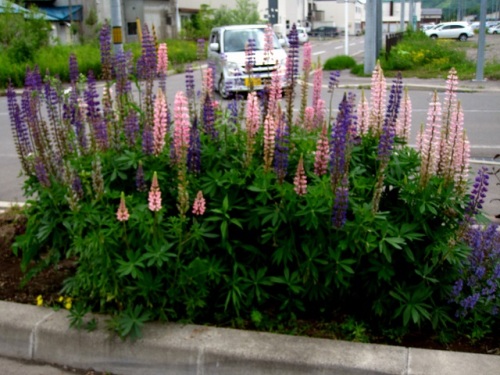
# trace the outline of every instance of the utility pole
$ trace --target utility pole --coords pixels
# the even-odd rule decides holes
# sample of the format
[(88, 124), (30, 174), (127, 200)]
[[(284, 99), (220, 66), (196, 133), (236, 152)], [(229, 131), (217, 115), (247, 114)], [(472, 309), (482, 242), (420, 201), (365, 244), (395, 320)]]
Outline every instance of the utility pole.
[(383, 32), (382, 31), (382, 0), (376, 0), (376, 14), (375, 18), (376, 26), (376, 56), (379, 56), (380, 52), (382, 49)]
[(480, 11), (480, 25), (479, 29), (478, 50), (477, 54), (476, 77), (475, 81), (484, 81), (484, 66), (485, 44), (485, 30), (486, 16), (487, 0), (481, 0)]
[(409, 25), (411, 25), (411, 29), (414, 31), (416, 26), (414, 22), (415, 14), (414, 4), (414, 0), (409, 0)]
[(365, 11), (366, 9), (366, 20), (364, 42), (365, 47), (364, 60), (364, 74), (368, 75), (372, 74), (375, 67), (376, 61), (376, 14), (377, 0), (366, 0)]
[(347, 57), (349, 54), (349, 26), (348, 15), (349, 17), (348, 8), (348, 0), (345, 0), (345, 15), (344, 13), (345, 19), (345, 36), (344, 34), (345, 44), (344, 53)]
[(405, 0), (401, 0), (401, 9), (400, 26), (400, 30), (402, 33), (405, 29)]
[(121, 4), (121, 0), (112, 0), (111, 6), (112, 32), (112, 37), (114, 48), (114, 53), (123, 52), (123, 42), (122, 21)]

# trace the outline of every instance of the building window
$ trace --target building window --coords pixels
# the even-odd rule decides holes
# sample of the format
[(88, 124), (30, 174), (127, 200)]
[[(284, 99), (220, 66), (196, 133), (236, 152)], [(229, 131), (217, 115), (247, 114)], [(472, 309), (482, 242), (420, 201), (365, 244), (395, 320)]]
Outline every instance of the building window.
[(137, 35), (137, 23), (135, 22), (128, 22), (127, 25), (127, 31), (128, 35)]

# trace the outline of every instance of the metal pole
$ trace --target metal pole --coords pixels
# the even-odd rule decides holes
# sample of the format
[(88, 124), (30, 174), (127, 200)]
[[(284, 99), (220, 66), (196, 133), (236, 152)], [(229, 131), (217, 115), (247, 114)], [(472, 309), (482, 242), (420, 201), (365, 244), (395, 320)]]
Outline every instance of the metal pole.
[(376, 25), (376, 56), (379, 56), (380, 52), (382, 49), (383, 30), (382, 19), (382, 0), (376, 0), (376, 15), (375, 19)]
[(402, 33), (405, 29), (405, 0), (401, 0), (401, 9), (400, 26), (400, 30)]
[(487, 0), (481, 0), (480, 11), (480, 22), (478, 44), (477, 60), (476, 71), (476, 81), (484, 81), (484, 66), (485, 44), (485, 28), (486, 16)]
[(414, 7), (414, 0), (409, 0), (409, 25), (411, 25), (412, 30), (415, 30), (414, 17), (415, 12)]
[(345, 0), (345, 15), (344, 13), (345, 19), (345, 44), (344, 53), (347, 57), (349, 54), (349, 33), (348, 10), (348, 0)]
[(375, 67), (376, 61), (376, 20), (375, 22), (376, 14), (376, 6), (377, 0), (366, 0), (366, 21), (365, 28), (366, 26), (364, 41), (365, 48), (364, 59), (364, 74), (368, 75), (372, 74)]
[(121, 0), (112, 0), (111, 7), (112, 34), (113, 37), (114, 53), (123, 52), (123, 43), (122, 21), (121, 6)]

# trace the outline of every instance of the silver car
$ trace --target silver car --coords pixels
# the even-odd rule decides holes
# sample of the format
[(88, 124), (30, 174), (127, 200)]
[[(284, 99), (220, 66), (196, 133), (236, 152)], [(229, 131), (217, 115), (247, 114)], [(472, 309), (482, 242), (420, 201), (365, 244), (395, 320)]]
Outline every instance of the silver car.
[[(208, 59), (215, 69), (214, 80), (217, 90), (222, 98), (226, 99), (236, 92), (247, 92), (253, 90), (262, 90), (266, 84), (270, 84), (272, 73), (277, 70), (283, 89), (286, 83), (286, 62), (287, 54), (283, 48), (284, 40), (279, 40), (273, 31), (272, 34), (273, 47), (271, 51), (265, 52), (265, 39), (266, 25), (235, 25), (212, 28), (209, 41)], [(247, 70), (247, 63), (245, 53), (245, 47), (251, 39), (254, 44), (253, 59), (250, 71)]]

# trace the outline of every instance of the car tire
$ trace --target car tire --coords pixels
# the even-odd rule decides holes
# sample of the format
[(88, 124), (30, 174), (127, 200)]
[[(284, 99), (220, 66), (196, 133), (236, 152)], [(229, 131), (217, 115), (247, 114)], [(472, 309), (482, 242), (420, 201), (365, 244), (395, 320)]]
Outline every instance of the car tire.
[(438, 36), (434, 34), (430, 36), (430, 38), (435, 40), (439, 37)]
[(468, 40), (468, 36), (465, 34), (461, 34), (458, 39), (460, 39), (458, 40), (464, 42)]
[(228, 90), (227, 92), (226, 82), (224, 78), (224, 75), (222, 74), (219, 80), (218, 85), (218, 91), (221, 98), (226, 100), (231, 98), (231, 94)]

